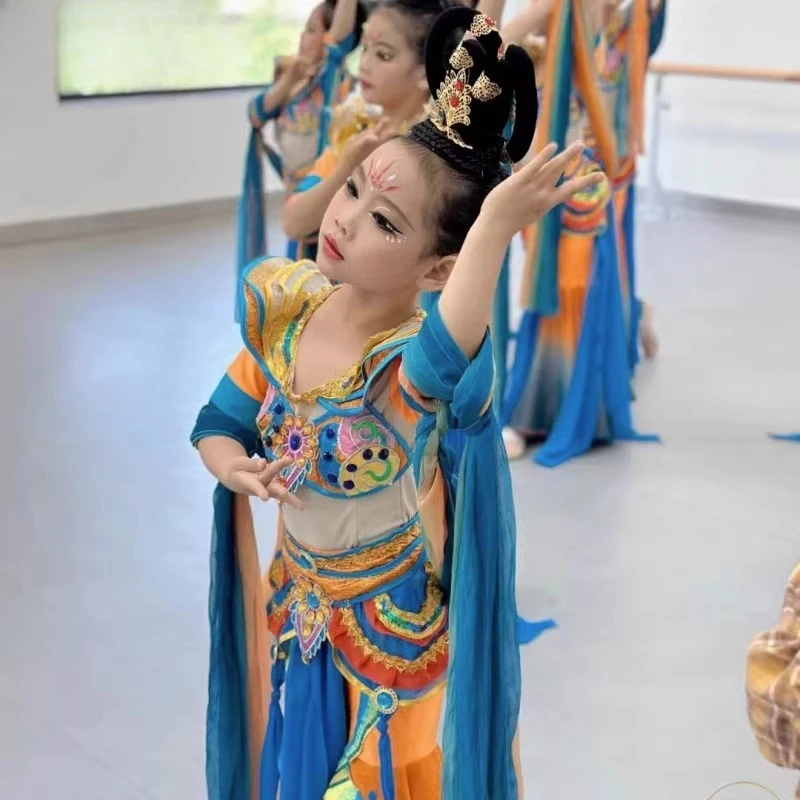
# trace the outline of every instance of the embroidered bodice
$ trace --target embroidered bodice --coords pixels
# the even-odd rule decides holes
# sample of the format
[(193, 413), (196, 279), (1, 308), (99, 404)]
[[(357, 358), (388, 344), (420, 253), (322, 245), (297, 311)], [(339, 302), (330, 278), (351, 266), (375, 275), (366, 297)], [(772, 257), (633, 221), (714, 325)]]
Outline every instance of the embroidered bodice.
[(359, 401), (341, 405), (322, 398), (309, 409), (307, 416), (300, 413), (304, 407), (298, 403), (293, 404), (284, 393), (271, 384), (257, 420), (257, 424), (266, 453), (275, 460), (289, 456), (295, 461), (283, 476), (289, 489), (295, 491), (304, 484), (320, 493), (336, 498), (353, 497), (379, 491), (389, 485), (403, 473), (409, 464), (410, 448), (403, 438), (375, 408), (363, 407)]
[(366, 344), (362, 358), (347, 373), (324, 386), (298, 396), (292, 393), (294, 359), (299, 338), (309, 317), (335, 289), (310, 261), (294, 263), (284, 259), (270, 259), (252, 270), (245, 285), (248, 347), (263, 371), (267, 388), (255, 422), (267, 457), (277, 459), (289, 457), (293, 460), (281, 475), (288, 488), (300, 498), (305, 506), (302, 512), (286, 504), (283, 515), (291, 533), (306, 544), (324, 548), (356, 547), (411, 519), (416, 512), (416, 491), (410, 463), (419, 411), (399, 386), (399, 372), (403, 345), (420, 330), (421, 316), (413, 318), (397, 329), (376, 335)]

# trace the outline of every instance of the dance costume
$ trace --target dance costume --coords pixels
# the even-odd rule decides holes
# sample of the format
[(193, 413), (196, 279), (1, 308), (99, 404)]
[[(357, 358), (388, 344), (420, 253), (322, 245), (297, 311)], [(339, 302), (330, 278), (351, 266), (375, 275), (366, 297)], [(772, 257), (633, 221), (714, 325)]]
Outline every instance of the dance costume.
[[(247, 499), (217, 487), (212, 551), (211, 630), (207, 776), (210, 800), (274, 800), (277, 791), (291, 800), (367, 800), (371, 795), (396, 800), (436, 800), (443, 785), (447, 798), (517, 798), (511, 750), (519, 708), (520, 672), (514, 592), (515, 524), (509, 474), (492, 405), (493, 361), (490, 337), (470, 363), (450, 336), (435, 307), (368, 341), (362, 358), (347, 374), (321, 388), (298, 396), (293, 393), (294, 355), (304, 324), (336, 289), (308, 262), (270, 259), (253, 264), (244, 276), (242, 333), (245, 346), (198, 417), (191, 441), (221, 435), (237, 439), (248, 452), (293, 459), (281, 477), (306, 508), (283, 507), (283, 531), (269, 574), (267, 617)], [(458, 428), (466, 439), (457, 483), (452, 457), (440, 444), (450, 428)], [(445, 691), (444, 766), (437, 742), (438, 722)], [(264, 738), (265, 706), (271, 691), (267, 732)], [(267, 623), (276, 641), (269, 657)]]
[[(630, 405), (632, 398), (625, 312), (623, 307), (616, 217), (609, 181), (604, 181), (550, 212), (535, 230), (527, 232), (526, 274), (523, 291), (527, 308), (518, 331), (513, 364), (504, 396), (502, 421), (523, 434), (547, 436), (534, 458), (539, 464), (552, 467), (587, 451), (594, 441), (653, 439), (638, 435), (632, 425)], [(599, 92), (594, 62), (594, 44), (580, 0), (556, 0), (549, 29), (542, 101), (543, 118), (537, 130), (537, 150), (552, 141), (562, 147), (581, 138), (589, 125), (604, 164), (614, 165), (609, 174), (615, 176), (617, 160), (614, 139)], [(587, 149), (570, 167), (567, 178), (601, 169), (592, 151)]]
[[(603, 101), (614, 132), (617, 161), (616, 171), (610, 176), (612, 181), (624, 308), (628, 335), (628, 357), (632, 370), (639, 361), (638, 341), (642, 305), (636, 294), (635, 243), (635, 215), (636, 201), (635, 186), (637, 159), (644, 149), (644, 119), (645, 79), (649, 60), (658, 48), (663, 37), (666, 14), (666, 0), (661, 0), (655, 8), (650, 0), (633, 0), (616, 14), (601, 34), (596, 52), (598, 74)], [(593, 155), (605, 169), (601, 151), (595, 147), (590, 129), (587, 139), (594, 151)]]

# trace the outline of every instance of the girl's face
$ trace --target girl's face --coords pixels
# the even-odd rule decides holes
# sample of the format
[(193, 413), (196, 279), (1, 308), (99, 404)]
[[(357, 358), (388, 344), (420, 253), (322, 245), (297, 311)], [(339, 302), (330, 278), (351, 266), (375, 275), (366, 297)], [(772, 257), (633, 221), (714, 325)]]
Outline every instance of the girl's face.
[(396, 140), (391, 140), (379, 148), (359, 166), (329, 204), (321, 224), (317, 264), (321, 272), (332, 281), (350, 284), (370, 293), (380, 294), (408, 292), (411, 297), (421, 289), (430, 290), (438, 287), (430, 284), (430, 274), (444, 259), (428, 254), (431, 232), (426, 217), (426, 182), (411, 151)]
[(406, 104), (410, 93), (427, 89), (424, 67), (419, 61), (417, 52), (412, 48), (406, 35), (406, 22), (401, 14), (391, 9), (377, 9), (371, 13), (364, 28), (362, 39), (362, 51), (358, 75), (362, 94), (366, 102), (382, 106), (387, 113)]
[(300, 39), (299, 53), (300, 57), (314, 63), (322, 60), (324, 52), (326, 28), (322, 5), (318, 5), (311, 13), (308, 18)]

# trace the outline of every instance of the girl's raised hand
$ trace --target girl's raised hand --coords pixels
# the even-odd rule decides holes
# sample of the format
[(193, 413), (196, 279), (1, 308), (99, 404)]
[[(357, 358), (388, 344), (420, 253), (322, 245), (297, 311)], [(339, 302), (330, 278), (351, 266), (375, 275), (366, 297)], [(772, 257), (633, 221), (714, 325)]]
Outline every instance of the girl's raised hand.
[(351, 138), (345, 147), (342, 154), (342, 162), (347, 165), (348, 171), (352, 171), (368, 157), (375, 150), (394, 136), (396, 132), (389, 118), (383, 118), (372, 128)]
[(547, 146), (527, 164), (492, 190), (484, 201), (480, 216), (488, 220), (510, 240), (517, 232), (539, 220), (554, 207), (566, 201), (574, 195), (602, 182), (606, 178), (603, 172), (592, 173), (561, 182), (562, 177), (570, 162), (582, 152), (584, 145), (578, 141), (556, 156), (557, 147), (554, 143)]

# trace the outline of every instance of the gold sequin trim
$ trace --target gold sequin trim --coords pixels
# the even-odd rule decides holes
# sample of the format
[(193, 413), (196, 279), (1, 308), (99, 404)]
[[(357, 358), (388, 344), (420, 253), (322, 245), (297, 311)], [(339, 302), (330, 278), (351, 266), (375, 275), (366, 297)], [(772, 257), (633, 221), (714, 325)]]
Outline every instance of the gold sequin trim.
[(396, 558), (420, 536), (421, 530), (419, 524), (414, 524), (406, 531), (394, 537), (388, 541), (365, 547), (357, 553), (340, 557), (324, 558), (325, 554), (315, 550), (302, 548), (287, 536), (284, 541), (287, 552), (299, 559), (308, 558), (320, 569), (345, 573), (373, 569), (388, 563)]
[[(248, 342), (263, 358), (271, 375), (279, 382), (285, 395), (295, 403), (309, 404), (321, 397), (337, 401), (344, 399), (362, 386), (365, 378), (365, 362), (377, 347), (388, 347), (418, 332), (425, 315), (420, 311), (398, 327), (377, 333), (368, 340), (359, 359), (343, 374), (322, 385), (298, 394), (293, 393), (294, 367), (300, 335), (311, 316), (328, 297), (336, 290), (310, 261), (293, 262), (284, 258), (270, 258), (251, 268), (244, 290), (246, 308), (245, 327)], [(264, 304), (263, 328), (259, 319), (259, 299)]]
[(269, 568), (269, 584), (273, 589), (278, 590), (283, 587), (283, 580), (284, 570), (282, 558), (280, 553), (276, 553), (273, 558)]
[(437, 660), (447, 653), (449, 642), (449, 632), (446, 632), (432, 643), (430, 647), (422, 653), (415, 659), (406, 659), (386, 653), (367, 639), (359, 625), (352, 608), (345, 607), (340, 610), (340, 618), (349, 636), (358, 648), (363, 652), (373, 661), (400, 672), (413, 674), (427, 669), (429, 665)]
[[(342, 400), (362, 386), (364, 377), (364, 363), (374, 349), (380, 345), (387, 345), (408, 336), (409, 324), (421, 323), (423, 317), (419, 313), (397, 328), (380, 332), (370, 337), (363, 349), (360, 358), (342, 375), (333, 379), (325, 384), (311, 389), (298, 395), (294, 394), (291, 386), (294, 370), (289, 370), (288, 380), (283, 387), (285, 394), (294, 402), (305, 404), (313, 402), (320, 397), (333, 400)], [(299, 337), (308, 319), (319, 304), (308, 310), (296, 327), (293, 339), (290, 345), (291, 359), (294, 363)]]
[[(316, 582), (329, 597), (338, 602), (342, 602), (364, 595), (371, 594), (387, 584), (401, 577), (411, 569), (424, 551), (424, 545), (421, 541), (413, 550), (411, 554), (389, 570), (377, 574), (364, 577), (352, 577), (345, 574), (341, 577), (324, 577), (316, 573), (310, 573)], [(292, 564), (289, 571), (293, 579), (309, 574), (303, 569)]]
[[(373, 549), (331, 560), (340, 563), (331, 568), (329, 562), (318, 562), (314, 568), (301, 566), (304, 558), (313, 563), (314, 559), (313, 553), (305, 553), (288, 541), (288, 537), (284, 540), (285, 566), (293, 580), (306, 576), (311, 576), (327, 595), (337, 601), (343, 601), (374, 592), (382, 586), (400, 577), (411, 569), (417, 562), (424, 552), (424, 540), (418, 535), (420, 528), (414, 525), (415, 535), (409, 536), (411, 531)], [(391, 568), (376, 574), (355, 577), (352, 573), (358, 571), (368, 571), (390, 563), (402, 553), (406, 546), (410, 546), (411, 550), (408, 555)], [(341, 575), (321, 576), (316, 569), (341, 569)], [(347, 565), (347, 569), (341, 567), (342, 562)], [(417, 542), (412, 546), (416, 536)], [(302, 561), (299, 565), (295, 559)]]

